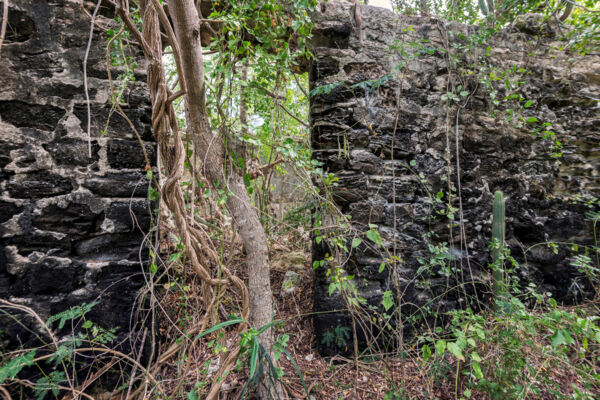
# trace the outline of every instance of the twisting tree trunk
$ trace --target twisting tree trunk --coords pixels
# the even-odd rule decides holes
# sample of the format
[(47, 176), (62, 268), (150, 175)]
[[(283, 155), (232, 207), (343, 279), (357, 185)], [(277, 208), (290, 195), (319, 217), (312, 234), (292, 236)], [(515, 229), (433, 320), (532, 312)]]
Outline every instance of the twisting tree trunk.
[[(237, 226), (246, 251), (249, 278), (248, 285), (250, 305), (250, 321), (256, 329), (268, 324), (272, 321), (273, 307), (269, 276), (269, 261), (266, 235), (256, 211), (253, 207), (245, 185), (242, 178), (234, 172), (227, 178), (224, 173), (225, 151), (223, 140), (212, 132), (206, 110), (205, 96), (203, 55), (201, 43), (201, 23), (193, 0), (168, 0), (169, 9), (181, 51), (181, 71), (185, 84), (188, 128), (205, 175), (212, 184), (217, 185), (225, 184), (232, 194), (228, 198), (226, 205)], [(271, 329), (267, 329), (258, 339), (267, 354), (271, 354), (273, 339)], [(260, 398), (269, 398), (273, 392), (266, 379), (260, 387)]]

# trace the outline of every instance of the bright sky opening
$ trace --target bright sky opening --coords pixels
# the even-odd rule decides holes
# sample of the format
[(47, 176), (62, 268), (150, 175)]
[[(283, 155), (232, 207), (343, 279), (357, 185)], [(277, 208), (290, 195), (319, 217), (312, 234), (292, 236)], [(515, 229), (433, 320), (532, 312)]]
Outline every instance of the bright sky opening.
[(369, 5), (386, 8), (388, 9), (392, 9), (391, 2), (390, 0), (369, 0)]

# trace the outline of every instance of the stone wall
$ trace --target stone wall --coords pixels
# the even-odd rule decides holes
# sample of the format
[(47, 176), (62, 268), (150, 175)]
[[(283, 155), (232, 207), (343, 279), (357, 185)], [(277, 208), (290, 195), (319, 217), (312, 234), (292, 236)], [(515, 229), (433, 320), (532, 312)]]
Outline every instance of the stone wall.
[[(134, 318), (136, 296), (143, 284), (143, 266), (140, 261), (147, 257), (141, 246), (150, 223), (150, 209), (146, 200), (148, 185), (144, 171), (146, 164), (139, 143), (125, 119), (116, 112), (111, 114), (110, 93), (105, 63), (106, 31), (112, 23), (109, 9), (101, 7), (88, 59), (88, 78), (91, 107), (91, 139), (92, 157), (88, 159), (87, 111), (84, 88), (83, 61), (89, 33), (93, 3), (74, 0), (23, 0), (10, 2), (8, 31), (0, 56), (0, 222), (0, 298), (33, 308), (44, 319), (72, 306), (99, 301), (89, 314), (89, 319), (106, 328), (118, 327), (121, 338), (128, 334)], [(123, 108), (144, 139), (151, 160), (155, 158), (150, 123), (151, 108), (144, 83), (145, 74), (141, 69), (135, 73), (138, 83), (125, 91)], [(31, 318), (23, 318), (24, 327), (4, 313), (0, 313), (1, 348), (33, 345), (33, 337), (25, 328), (39, 328)], [(113, 68), (113, 79), (119, 75), (119, 68)]]
[[(496, 106), (485, 83), (448, 67), (447, 43), (465, 44), (476, 28), (457, 25), (447, 26), (429, 17), (396, 17), (391, 11), (362, 5), (362, 44), (355, 28), (352, 5), (344, 2), (321, 3), (321, 12), (314, 17), (314, 58), (310, 71), (311, 97), (311, 138), (314, 157), (340, 178), (333, 190), (334, 199), (360, 232), (365, 232), (370, 224), (377, 224), (387, 249), (393, 254), (394, 243), (401, 261), (379, 273), (382, 252), (363, 244), (353, 251), (344, 268), (359, 286), (359, 294), (380, 311), (383, 292), (395, 289), (391, 277), (397, 276), (402, 298), (404, 319), (419, 321), (420, 307), (436, 312), (453, 309), (476, 299), (490, 299), (489, 245), (491, 233), (491, 213), (494, 191), (501, 190), (507, 198), (507, 244), (520, 264), (516, 276), (563, 301), (575, 302), (592, 293), (589, 283), (570, 265), (575, 254), (568, 245), (560, 245), (556, 252), (549, 245), (530, 246), (548, 241), (593, 244), (592, 224), (583, 214), (590, 209), (599, 210), (598, 203), (590, 208), (577, 199), (600, 197), (600, 56), (582, 56), (557, 50), (552, 26), (540, 25), (535, 16), (527, 16), (486, 43), (481, 44), (475, 55), (462, 49), (449, 52), (458, 65), (489, 67), (481, 76), (500, 77), (492, 83), (498, 88), (505, 78), (499, 72), (515, 67), (507, 76), (523, 81), (514, 91), (533, 103), (518, 110), (527, 121), (522, 129), (507, 119), (506, 92), (499, 89)], [(314, 311), (325, 312), (346, 307), (338, 294), (329, 297), (327, 268), (315, 269)], [(314, 319), (317, 342), (324, 354), (343, 350), (324, 346), (323, 335), (339, 326), (351, 327), (348, 315), (340, 312), (319, 313)], [(448, 220), (443, 214), (448, 197), (448, 153), (451, 167), (450, 182), (462, 200), (463, 218), (455, 211), (455, 223), (464, 222), (464, 232), (456, 225), (449, 235)], [(562, 158), (551, 157), (551, 142), (531, 132), (543, 122), (548, 122), (563, 145)], [(432, 255), (428, 246), (446, 243), (448, 258), (442, 263), (452, 268), (447, 272), (439, 266), (418, 270)], [(445, 101), (449, 78), (453, 80), (460, 102)], [(323, 242), (313, 247), (313, 260), (322, 260), (328, 251)], [(456, 153), (460, 164), (460, 194), (458, 185)], [(451, 204), (459, 208), (458, 196)], [(438, 191), (444, 194), (437, 203)], [(437, 236), (423, 237), (433, 231)]]

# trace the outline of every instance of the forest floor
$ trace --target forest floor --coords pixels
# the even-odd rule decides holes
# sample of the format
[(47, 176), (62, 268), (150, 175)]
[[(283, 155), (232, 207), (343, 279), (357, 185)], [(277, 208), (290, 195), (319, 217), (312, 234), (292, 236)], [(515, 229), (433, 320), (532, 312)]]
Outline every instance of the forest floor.
[[(332, 400), (343, 399), (379, 399), (386, 400), (421, 399), (458, 399), (455, 389), (457, 383), (461, 387), (462, 378), (456, 376), (456, 363), (450, 360), (444, 368), (425, 363), (413, 346), (408, 346), (402, 352), (370, 361), (363, 359), (355, 360), (342, 357), (321, 357), (316, 349), (317, 345), (312, 325), (313, 291), (313, 275), (308, 240), (293, 235), (285, 237), (279, 236), (276, 243), (271, 242), (271, 283), (275, 304), (275, 320), (287, 321), (275, 328), (275, 336), (286, 334), (290, 336), (286, 347), (301, 373), (301, 378), (295, 365), (285, 356), (281, 356), (280, 365), (284, 373), (280, 381), (290, 399)], [(181, 362), (174, 362), (162, 369), (162, 379), (174, 387), (184, 378), (183, 393), (189, 393), (195, 386), (197, 394), (207, 387), (218, 367), (215, 363), (215, 349), (200, 345), (192, 352), (193, 358), (186, 370)], [(194, 293), (200, 291), (194, 282), (187, 283), (186, 295), (175, 291), (163, 298), (162, 305), (173, 321), (183, 322), (181, 326), (192, 327), (194, 322)], [(245, 398), (252, 390), (245, 387), (248, 380), (247, 368), (242, 368), (228, 374), (222, 387), (221, 399), (234, 400)], [(538, 373), (543, 374), (561, 388), (568, 388), (579, 382), (579, 377), (568, 370), (544, 368), (544, 360), (532, 360), (533, 365), (539, 365)], [(290, 268), (301, 276), (292, 294), (285, 293), (281, 286), (285, 275)], [(163, 318), (161, 322), (162, 347), (166, 349), (176, 335)], [(226, 347), (240, 339), (237, 333), (230, 331), (218, 339)], [(236, 256), (237, 274), (246, 279), (243, 256), (240, 251)], [(471, 389), (471, 399), (489, 399), (486, 393)], [(540, 396), (529, 395), (528, 399), (555, 398), (544, 390)], [(202, 399), (188, 395), (187, 399)], [(303, 259), (302, 265), (298, 265), (298, 259)]]

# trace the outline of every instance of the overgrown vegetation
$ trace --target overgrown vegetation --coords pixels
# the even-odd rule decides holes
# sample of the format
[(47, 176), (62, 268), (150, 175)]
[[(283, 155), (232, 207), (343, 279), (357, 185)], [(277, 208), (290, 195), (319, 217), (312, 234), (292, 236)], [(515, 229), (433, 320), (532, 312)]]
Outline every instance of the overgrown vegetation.
[[(465, 398), (520, 399), (530, 398), (593, 399), (600, 395), (598, 306), (594, 297), (576, 306), (559, 305), (550, 293), (540, 293), (534, 285), (524, 286), (515, 272), (520, 266), (506, 246), (504, 235), (504, 198), (498, 191), (494, 205), (494, 233), (490, 240), (490, 282), (487, 299), (472, 293), (476, 282), (433, 228), (422, 237), (430, 253), (420, 258), (416, 284), (427, 288), (433, 276), (459, 282), (444, 293), (460, 293), (466, 299), (462, 308), (441, 313), (435, 306), (438, 297), (417, 308), (405, 303), (399, 285), (384, 291), (380, 308), (369, 304), (358, 292), (361, 282), (344, 269), (351, 252), (366, 248), (383, 255), (378, 272), (390, 271), (393, 276), (403, 262), (395, 247), (385, 242), (376, 224), (360, 232), (335, 204), (334, 193), (339, 178), (311, 157), (308, 123), (308, 97), (331, 93), (343, 82), (317, 87), (308, 93), (307, 75), (296, 73), (302, 61), (312, 56), (307, 48), (315, 2), (311, 0), (259, 0), (214, 2), (211, 15), (199, 15), (211, 37), (204, 49), (203, 94), (207, 124), (223, 148), (223, 174), (218, 179), (206, 172), (208, 151), (200, 149), (198, 134), (185, 114), (195, 104), (184, 97), (182, 52), (190, 50), (174, 38), (152, 58), (150, 53), (161, 43), (159, 30), (151, 37), (141, 24), (161, 22), (163, 31), (172, 36), (162, 20), (168, 10), (159, 0), (134, 2), (117, 1), (117, 27), (109, 32), (107, 68), (120, 67), (113, 92), (111, 114), (117, 111), (137, 63), (125, 50), (131, 41), (144, 39), (147, 59), (160, 65), (160, 74), (149, 76), (156, 100), (152, 124), (168, 133), (158, 141), (167, 147), (164, 164), (147, 170), (149, 201), (161, 204), (145, 244), (149, 249), (148, 282), (140, 301), (154, 310), (147, 316), (153, 350), (142, 358), (144, 343), (138, 344), (138, 360), (113, 349), (116, 328), (103, 329), (85, 317), (95, 304), (82, 304), (39, 323), (45, 332), (42, 347), (6, 353), (0, 361), (0, 394), (10, 399), (9, 390), (21, 397), (107, 398), (189, 399), (244, 398), (259, 396), (310, 398), (367, 398), (357, 387), (369, 387), (371, 398), (398, 399), (421, 398)], [(537, 12), (560, 26), (562, 48), (584, 54), (599, 51), (600, 10), (594, 1), (434, 1), (394, 2), (398, 12), (435, 14), (447, 40), (443, 48), (433, 48), (426, 42), (390, 43), (390, 52), (400, 60), (394, 71), (400, 75), (408, 62), (433, 52), (443, 52), (450, 77), (442, 104), (452, 122), (471, 99), (473, 82), (487, 92), (492, 106), (489, 113), (549, 143), (547, 156), (560, 160), (562, 144), (549, 123), (529, 113), (535, 101), (524, 97), (519, 89), (528, 79), (528, 70), (515, 68), (500, 69), (489, 61), (491, 46), (481, 55), (476, 52), (491, 36), (527, 13)], [(252, 320), (247, 259), (250, 249), (235, 230), (242, 224), (231, 204), (235, 179), (239, 177), (267, 236), (275, 302), (262, 325)], [(310, 327), (310, 267), (326, 271), (330, 295), (340, 295), (352, 323), (326, 331), (321, 344), (352, 356), (352, 360), (339, 357), (330, 363), (313, 354)], [(433, 192), (424, 176), (414, 171), (416, 160), (400, 166), (413, 174), (428, 196), (428, 221), (441, 221), (450, 238), (462, 229), (462, 206), (449, 141), (445, 153), (448, 190)], [(555, 251), (562, 247), (574, 253), (572, 265), (596, 292), (599, 284), (598, 200), (589, 197), (586, 218), (591, 222), (596, 243), (539, 243)], [(326, 257), (301, 264), (303, 285), (289, 297), (280, 290), (283, 275), (294, 263), (288, 255), (296, 253), (308, 260), (311, 241), (328, 249)], [(283, 217), (276, 212), (274, 178), (293, 174), (301, 201), (287, 209)], [(480, 28), (468, 38), (453, 31), (441, 20), (476, 24)], [(373, 91), (393, 78), (392, 74), (353, 85)], [(34, 311), (2, 300), (2, 311), (24, 313), (39, 320)], [(103, 375), (118, 377), (102, 383), (105, 393), (98, 396), (87, 394)], [(80, 369), (92, 353), (97, 357), (82, 379)], [(367, 349), (359, 349), (357, 332), (367, 332)], [(339, 143), (339, 158), (348, 157), (348, 143)], [(142, 12), (157, 6), (153, 20)], [(271, 330), (273, 338), (268, 347), (263, 339)], [(184, 2), (171, 2), (171, 13)], [(160, 313), (160, 327), (156, 329), (155, 313)], [(465, 53), (473, 62), (465, 66)]]

